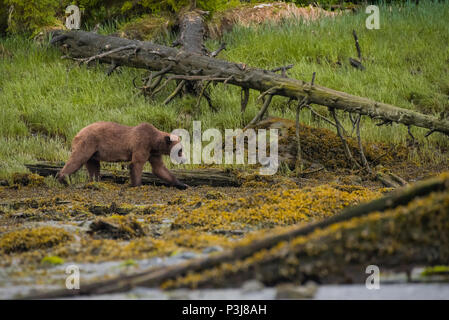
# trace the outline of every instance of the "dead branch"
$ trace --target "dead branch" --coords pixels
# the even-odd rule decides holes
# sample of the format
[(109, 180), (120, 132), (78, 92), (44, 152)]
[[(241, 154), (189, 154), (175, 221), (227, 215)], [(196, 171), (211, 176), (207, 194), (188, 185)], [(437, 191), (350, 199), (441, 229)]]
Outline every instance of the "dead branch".
[(181, 80), (173, 92), (165, 99), (163, 103), (166, 104), (167, 104), (175, 98), (179, 93), (182, 89), (185, 84), (186, 81), (185, 80)]
[(195, 75), (191, 76), (185, 75), (173, 75), (168, 78), (169, 82), (171, 80), (177, 80), (196, 81), (220, 81), (224, 83), (225, 85), (225, 81), (228, 81), (232, 79), (230, 77), (222, 78), (224, 77), (212, 76), (203, 76)]
[(229, 76), (228, 78), (221, 78), (213, 76), (195, 76), (197, 75), (190, 76), (178, 75), (174, 75), (169, 77), (168, 77), (164, 83), (153, 92), (153, 96), (157, 93), (161, 91), (168, 83), (169, 82), (173, 80), (194, 81), (224, 81), (229, 80)]
[(359, 168), (361, 168), (360, 164), (354, 159), (348, 145), (346, 140), (343, 135), (342, 125), (339, 121), (334, 108), (331, 108), (330, 111), (333, 117), (336, 124), (337, 132), (338, 135), (343, 145), (344, 152), (346, 157), (351, 163)]
[[(170, 63), (169, 65), (159, 71), (154, 73), (152, 71), (149, 76), (149, 77), (142, 79), (145, 83), (145, 85), (141, 87), (139, 87), (135, 84), (136, 76), (133, 80), (133, 83), (134, 87), (138, 89), (143, 91), (144, 95), (150, 95), (150, 96), (154, 95), (153, 91), (160, 83), (164, 77), (165, 74), (169, 72), (172, 66)], [(154, 77), (155, 79), (153, 83), (153, 81)]]
[(356, 132), (359, 149), (361, 160), (363, 166), (367, 171), (370, 175), (372, 171), (366, 158), (364, 153), (362, 141), (361, 142), (360, 127), (361, 115), (359, 114), (355, 121), (356, 123)]
[(356, 59), (350, 57), (349, 59), (350, 65), (357, 69), (361, 70), (361, 71), (365, 70), (365, 68), (361, 62)]
[(362, 57), (361, 50), (357, 35), (355, 30), (353, 30), (353, 35), (354, 39), (357, 52), (359, 61), (362, 61)]
[(155, 89), (154, 90), (151, 94), (152, 98), (154, 96), (167, 86), (167, 85), (170, 81), (171, 79), (169, 78), (167, 79), (165, 79), (164, 83), (163, 83)]
[(309, 109), (311, 112), (313, 114), (323, 120), (336, 127), (337, 127), (337, 125), (329, 119), (326, 117), (315, 111), (310, 105), (306, 105), (305, 107)]
[(110, 67), (108, 69), (106, 73), (107, 76), (110, 76), (119, 66), (119, 64), (118, 64), (113, 60)]
[(278, 67), (271, 70), (271, 72), (276, 72), (281, 71), (281, 75), (284, 77), (288, 76), (286, 75), (286, 71), (290, 69), (294, 66), (293, 64), (289, 64), (289, 65)]
[(241, 93), (241, 109), (242, 115), (245, 111), (249, 100), (249, 88), (242, 88)]
[(226, 43), (221, 43), (219, 48), (211, 53), (210, 56), (211, 57), (213, 58), (217, 56), (221, 51), (226, 50)]
[(282, 89), (282, 86), (274, 86), (276, 87), (272, 87), (267, 90), (263, 92), (258, 96), (256, 100), (259, 100), (265, 97), (265, 95), (274, 95), (277, 91)]
[(111, 50), (86, 58), (72, 58), (72, 59), (81, 63), (89, 64), (90, 62), (94, 60), (98, 60), (105, 57), (118, 52), (131, 49), (135, 49), (139, 48), (135, 45), (133, 43), (132, 45), (128, 45), (126, 46), (115, 48)]
[(396, 188), (400, 186), (397, 182), (396, 182), (388, 175), (381, 172), (377, 172), (376, 174), (376, 178), (386, 187), (391, 188)]
[(431, 130), (429, 130), (425, 135), (426, 139), (428, 137), (436, 131), (433, 129)]
[(207, 91), (204, 91), (203, 95), (206, 100), (208, 104), (210, 109), (214, 112), (218, 112), (218, 110), (212, 103), (212, 101)]
[[(70, 31), (65, 33), (57, 31), (52, 33), (56, 36), (64, 34), (55, 44), (68, 50), (71, 56), (81, 59), (97, 55), (98, 47), (110, 46), (111, 50), (126, 47), (140, 49), (133, 55), (123, 55), (117, 52), (102, 55), (98, 60), (109, 63), (113, 60), (123, 66), (142, 68), (157, 71), (166, 67), (168, 61), (173, 63), (172, 74), (187, 76), (192, 76), (196, 72), (200, 71), (202, 76), (209, 76), (216, 75), (217, 81), (223, 82), (231, 76), (233, 77), (227, 83), (263, 92), (275, 87), (281, 88), (272, 94), (288, 97), (299, 98), (308, 95), (310, 103), (321, 105), (337, 109), (369, 116), (374, 119), (400, 123), (406, 125), (412, 125), (449, 134), (449, 121), (432, 116), (422, 114), (418, 112), (375, 101), (316, 85), (311, 88), (309, 83), (285, 77), (269, 71), (250, 67), (242, 63), (234, 63), (217, 59), (147, 42), (135, 41), (122, 38), (106, 36), (82, 31)], [(77, 43), (83, 42), (82, 47)]]
[(294, 65), (295, 64), (290, 64), (288, 65), (279, 67), (272, 69), (271, 68), (271, 72), (285, 71), (291, 69)]
[(411, 140), (409, 144), (411, 146), (416, 147), (416, 145), (419, 149), (419, 144), (417, 140), (414, 136), (411, 131), (411, 126), (409, 125), (407, 130), (408, 132), (409, 137), (410, 135)]
[(361, 70), (365, 70), (365, 68), (362, 63), (362, 59), (361, 50), (357, 35), (355, 30), (353, 30), (353, 35), (358, 56), (358, 61), (357, 59), (349, 58), (350, 64), (357, 69)]
[[(295, 166), (295, 170), (297, 175), (301, 173), (303, 170), (303, 164), (301, 152), (300, 133), (300, 125), (299, 118), (301, 109), (309, 103), (308, 95), (303, 98), (301, 102), (299, 102), (297, 106), (296, 113), (295, 130), (297, 146), (297, 150)], [(313, 72), (311, 83), (311, 87), (313, 87), (315, 82), (316, 72)]]
[(348, 113), (349, 117), (350, 120), (352, 124), (352, 128), (350, 136), (352, 137), (355, 130), (356, 129), (357, 121), (358, 118), (354, 118), (352, 113)]
[(213, 107), (209, 102), (210, 98), (208, 99), (205, 94), (205, 91), (210, 83), (211, 83), (211, 80), (208, 81), (207, 80), (205, 84), (202, 84), (202, 86), (200, 94), (198, 96), (195, 109), (198, 110), (199, 110), (201, 99), (203, 96), (204, 95), (209, 104), (209, 106), (212, 110), (216, 111)]
[(408, 184), (404, 179), (397, 175), (393, 173), (389, 173), (389, 176), (401, 186), (404, 186)]
[(388, 120), (385, 120), (381, 122), (376, 124), (376, 126), (391, 125), (392, 125), (392, 121)]
[(302, 176), (315, 173), (319, 172), (325, 169), (325, 168), (326, 167), (322, 166), (316, 169), (306, 171), (302, 171), (301, 174)]
[[(297, 106), (296, 111), (295, 131), (296, 137), (297, 147), (296, 160), (295, 165), (296, 175), (300, 174), (303, 170), (302, 159), (301, 153), (300, 132), (300, 113), (301, 109), (303, 106), (303, 102), (299, 102)], [(303, 98), (304, 102), (306, 101), (306, 98)]]
[(273, 95), (271, 94), (269, 94), (266, 99), (262, 107), (257, 115), (245, 126), (244, 130), (245, 130), (249, 127), (257, 123), (263, 116), (267, 110), (269, 105), (271, 102)]

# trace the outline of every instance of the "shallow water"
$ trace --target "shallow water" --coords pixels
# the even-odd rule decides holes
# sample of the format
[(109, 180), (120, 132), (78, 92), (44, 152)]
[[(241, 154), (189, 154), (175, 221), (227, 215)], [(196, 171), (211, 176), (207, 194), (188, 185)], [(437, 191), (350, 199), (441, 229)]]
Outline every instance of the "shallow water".
[(112, 261), (96, 263), (72, 263), (68, 262), (63, 264), (45, 269), (40, 271), (39, 275), (45, 278), (46, 285), (36, 284), (36, 273), (34, 276), (17, 278), (11, 277), (11, 274), (18, 270), (18, 268), (12, 267), (0, 269), (0, 299), (8, 299), (15, 298), (37, 292), (55, 289), (60, 289), (65, 283), (67, 277), (66, 270), (70, 265), (75, 265), (79, 268), (80, 276), (80, 286), (84, 282), (91, 282), (96, 280), (130, 274), (156, 267), (160, 267), (169, 266), (182, 263), (190, 259), (200, 257), (204, 255), (191, 252), (183, 252), (173, 256), (160, 258), (160, 257), (139, 260), (135, 262), (135, 265), (128, 266), (124, 265), (123, 261)]
[(327, 285), (319, 287), (316, 296), (313, 298), (320, 300), (324, 299), (331, 300), (337, 299), (364, 300), (376, 300), (380, 299), (387, 300), (408, 300), (412, 299), (425, 300), (449, 300), (449, 284), (428, 284), (412, 283), (410, 284), (391, 284), (381, 285), (378, 290), (369, 290), (363, 285)]
[[(311, 283), (301, 286), (286, 284), (275, 287), (266, 287), (261, 283), (255, 280), (247, 281), (237, 288), (217, 289), (179, 289), (167, 291), (151, 288), (136, 287), (128, 292), (109, 294), (76, 297), (72, 299), (128, 299), (161, 300), (175, 299), (190, 300), (249, 300), (299, 299), (334, 300), (362, 300), (395, 299), (404, 300), (411, 299), (436, 300), (449, 300), (449, 283), (446, 275), (422, 276), (424, 268), (413, 268), (409, 280), (405, 273), (382, 273), (380, 280), (380, 288), (376, 290), (368, 290), (364, 284), (342, 285), (318, 285)], [(192, 252), (184, 252), (175, 256), (163, 258), (155, 258), (138, 260), (136, 265), (130, 266), (124, 266), (122, 261), (115, 261), (100, 263), (91, 263), (77, 264), (81, 275), (80, 284), (93, 281), (100, 278), (107, 278), (134, 273), (154, 267), (161, 267), (175, 265), (196, 257), (204, 256), (206, 254), (196, 254)], [(24, 278), (18, 283), (8, 277), (8, 270), (0, 270), (0, 299), (6, 299), (19, 298), (24, 295), (61, 288), (67, 276), (65, 272), (66, 268), (71, 263), (67, 263), (47, 269), (45, 275), (52, 280), (45, 285), (36, 284), (34, 277)]]
[[(369, 290), (363, 285), (328, 285), (318, 286), (316, 293), (313, 299), (320, 300), (406, 300), (410, 299), (425, 300), (449, 300), (449, 284), (417, 284), (391, 284), (381, 285), (380, 289), (376, 290)], [(240, 288), (230, 289), (176, 290), (169, 292), (164, 292), (157, 289), (136, 288), (126, 293), (82, 297), (82, 299), (161, 299), (210, 300), (271, 300), (277, 298), (277, 288), (265, 288), (260, 290), (248, 291)]]

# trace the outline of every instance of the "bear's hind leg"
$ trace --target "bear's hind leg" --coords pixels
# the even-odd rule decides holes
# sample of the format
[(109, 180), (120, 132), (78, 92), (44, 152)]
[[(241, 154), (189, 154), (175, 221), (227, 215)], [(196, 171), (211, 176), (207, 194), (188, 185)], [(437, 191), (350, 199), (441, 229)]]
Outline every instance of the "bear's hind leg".
[(100, 181), (100, 162), (92, 158), (90, 158), (86, 163), (85, 165), (89, 175), (89, 181)]

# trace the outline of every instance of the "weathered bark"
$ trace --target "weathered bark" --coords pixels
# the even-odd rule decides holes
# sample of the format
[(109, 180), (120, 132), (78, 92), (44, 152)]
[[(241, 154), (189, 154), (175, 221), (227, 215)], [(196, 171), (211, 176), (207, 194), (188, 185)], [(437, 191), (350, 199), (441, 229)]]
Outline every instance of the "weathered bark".
[[(182, 51), (194, 54), (203, 55), (208, 55), (208, 51), (204, 45), (205, 34), (204, 19), (204, 15), (208, 14), (208, 12), (197, 10), (190, 10), (180, 15), (180, 31), (178, 40), (175, 41), (176, 45), (179, 45)], [(183, 89), (187, 93), (198, 96), (201, 100), (200, 94), (203, 95), (201, 82), (195, 81), (189, 81), (181, 80), (177, 88)]]
[(73, 31), (65, 32), (57, 31), (51, 43), (58, 44), (74, 58), (83, 59), (96, 56), (101, 62), (110, 63), (114, 62), (125, 66), (155, 70), (169, 68), (168, 73), (178, 75), (178, 79), (186, 78), (186, 80), (213, 80), (265, 92), (269, 89), (271, 94), (300, 99), (307, 97), (309, 102), (371, 117), (377, 119), (421, 127), (449, 134), (449, 121), (372, 100), (316, 85), (299, 80), (288, 78), (270, 71), (249, 67), (242, 63), (235, 63), (192, 53), (152, 43), (107, 36), (81, 31)]
[[(240, 186), (241, 184), (233, 173), (228, 171), (217, 169), (212, 169), (189, 170), (175, 169), (170, 171), (179, 179), (190, 186), (210, 185), (214, 187), (233, 186)], [(55, 176), (62, 168), (64, 164), (55, 164), (44, 162), (43, 163), (31, 164), (24, 165), (32, 172), (43, 176)], [(129, 182), (129, 172), (124, 171), (112, 172), (101, 170), (101, 181), (110, 181), (121, 184)], [(163, 185), (167, 186), (168, 184), (158, 178), (151, 173), (147, 172), (143, 172), (142, 177), (142, 184), (149, 185)]]
[(270, 235), (261, 239), (255, 240), (248, 245), (238, 246), (231, 250), (226, 251), (221, 254), (213, 255), (209, 257), (194, 260), (184, 264), (145, 271), (135, 275), (126, 276), (90, 284), (82, 286), (80, 290), (59, 290), (35, 295), (28, 297), (33, 299), (52, 298), (57, 298), (77, 295), (100, 294), (126, 291), (137, 286), (157, 286), (170, 279), (185, 275), (189, 272), (196, 272), (217, 266), (223, 263), (227, 263), (248, 257), (261, 250), (271, 248), (281, 242), (290, 240), (300, 236), (305, 236), (310, 234), (318, 229), (322, 229), (330, 226), (336, 223), (347, 221), (356, 217), (361, 217), (377, 211), (381, 212), (390, 209), (407, 204), (416, 198), (428, 195), (433, 192), (441, 191), (449, 189), (449, 178), (446, 174), (445, 176), (435, 178), (420, 182), (412, 186), (405, 187), (397, 190), (384, 197), (355, 207), (344, 209), (341, 213), (324, 220), (302, 226), (302, 225), (280, 234)]
[(181, 50), (194, 54), (205, 55), (209, 54), (203, 43), (205, 35), (204, 20), (204, 15), (208, 13), (203, 11), (197, 10), (189, 11), (181, 15), (179, 26), (180, 26), (180, 32), (178, 40), (175, 43), (181, 46)]

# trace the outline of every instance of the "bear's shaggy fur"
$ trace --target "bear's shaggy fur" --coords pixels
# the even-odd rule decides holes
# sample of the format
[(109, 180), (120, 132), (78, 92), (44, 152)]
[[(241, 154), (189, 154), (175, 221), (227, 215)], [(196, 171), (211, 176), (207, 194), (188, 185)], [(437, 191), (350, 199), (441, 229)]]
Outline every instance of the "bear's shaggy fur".
[[(137, 186), (141, 185), (141, 178), (143, 167), (146, 161), (150, 161), (152, 168), (152, 172), (159, 178), (180, 189), (184, 189), (188, 186), (179, 181), (165, 166), (162, 159), (162, 155), (169, 155), (173, 147), (180, 142), (178, 137), (159, 130), (152, 125), (147, 123), (143, 123), (135, 127), (126, 126), (111, 122), (96, 122), (82, 129), (75, 137), (72, 142), (72, 152), (68, 161), (58, 174), (58, 180), (62, 183), (66, 183), (65, 177), (71, 175), (85, 165), (88, 171), (90, 180), (99, 180), (100, 176), (100, 161), (114, 162), (131, 161), (130, 170), (131, 186)], [(179, 149), (179, 156), (183, 152)]]

